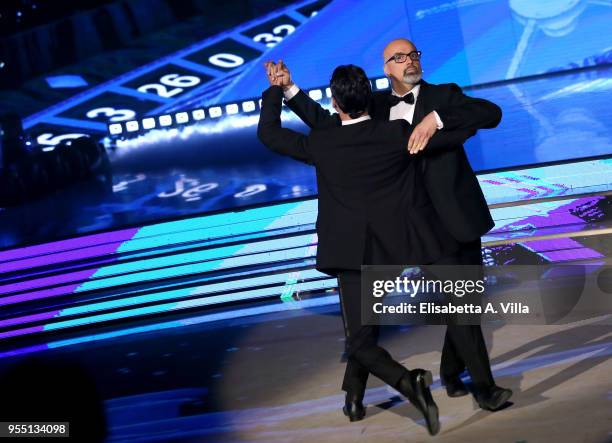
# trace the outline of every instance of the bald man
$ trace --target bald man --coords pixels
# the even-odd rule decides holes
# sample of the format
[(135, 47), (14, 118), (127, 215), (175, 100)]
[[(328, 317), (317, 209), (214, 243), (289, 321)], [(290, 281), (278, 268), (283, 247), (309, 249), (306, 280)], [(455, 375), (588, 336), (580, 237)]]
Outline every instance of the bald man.
[[(437, 131), (467, 130), (472, 136), (477, 130), (496, 127), (501, 119), (501, 108), (487, 100), (469, 97), (454, 83), (434, 85), (422, 80), (421, 53), (412, 42), (406, 39), (398, 39), (390, 42), (383, 50), (383, 69), (392, 86), (391, 91), (373, 92), (369, 113), (373, 119), (382, 120), (406, 119), (414, 128), (407, 144), (408, 152), (422, 156), (423, 173), (425, 188), (446, 229), (458, 245), (455, 252), (433, 263), (418, 263), (446, 265), (482, 265), (481, 236), (490, 230), (494, 225), (488, 206), (475, 174), (469, 163), (463, 147), (430, 145), (430, 140)], [(489, 358), (480, 325), (448, 325), (445, 337), (440, 367), (440, 376), (450, 398), (468, 395), (467, 390), (460, 377), (466, 367), (471, 378), (476, 399), (481, 408), (493, 411), (502, 407), (513, 393), (496, 385), (491, 372)], [(276, 64), (267, 61), (266, 67), (274, 73), (283, 89), (287, 104), (309, 127), (319, 129), (342, 125), (338, 115), (329, 113), (294, 84), (287, 66), (280, 61)], [(368, 373), (361, 368), (349, 365), (346, 374), (361, 381), (365, 390)], [(358, 409), (363, 396), (363, 389), (356, 392), (347, 392), (346, 404)]]

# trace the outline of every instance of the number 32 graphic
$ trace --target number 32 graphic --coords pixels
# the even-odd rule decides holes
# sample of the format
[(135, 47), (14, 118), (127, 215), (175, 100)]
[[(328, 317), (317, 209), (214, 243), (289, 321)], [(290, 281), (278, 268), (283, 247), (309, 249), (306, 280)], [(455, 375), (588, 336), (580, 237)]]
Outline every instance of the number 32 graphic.
[(257, 35), (252, 39), (256, 42), (261, 43), (265, 43), (267, 47), (272, 47), (283, 40), (283, 38), (295, 31), (295, 26), (287, 24), (277, 25), (272, 31), (272, 34), (268, 33), (262, 33)]

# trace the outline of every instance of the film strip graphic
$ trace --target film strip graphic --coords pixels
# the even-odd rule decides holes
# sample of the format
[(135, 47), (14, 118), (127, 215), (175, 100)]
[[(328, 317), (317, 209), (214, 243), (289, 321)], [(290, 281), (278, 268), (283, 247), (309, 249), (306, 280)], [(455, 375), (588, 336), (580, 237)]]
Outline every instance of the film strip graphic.
[(107, 124), (129, 121), (139, 116), (157, 115), (179, 100), (185, 100), (194, 93), (200, 95), (211, 86), (222, 84), (225, 78), (237, 78), (246, 67), (263, 56), (266, 52), (289, 36), (300, 26), (332, 0), (304, 1), (251, 21), (231, 30), (204, 40), (104, 83), (24, 119), (24, 126), (31, 138), (44, 147), (51, 148), (62, 142), (85, 135), (103, 138), (107, 132)]
[[(151, 115), (141, 118), (108, 124), (108, 134), (111, 138), (132, 139), (140, 135), (144, 135), (154, 130), (180, 129), (188, 133), (198, 126), (202, 126), (223, 117), (259, 115), (261, 107), (261, 98), (252, 98), (242, 100), (216, 104), (206, 107), (200, 107), (192, 109), (186, 108), (173, 112), (167, 112), (157, 115)], [(312, 99), (318, 102), (330, 104), (331, 88), (323, 86), (324, 87), (313, 88), (305, 91)], [(390, 86), (389, 81), (386, 77), (370, 78), (373, 90), (378, 91), (387, 90)], [(180, 135), (175, 130), (174, 135)]]

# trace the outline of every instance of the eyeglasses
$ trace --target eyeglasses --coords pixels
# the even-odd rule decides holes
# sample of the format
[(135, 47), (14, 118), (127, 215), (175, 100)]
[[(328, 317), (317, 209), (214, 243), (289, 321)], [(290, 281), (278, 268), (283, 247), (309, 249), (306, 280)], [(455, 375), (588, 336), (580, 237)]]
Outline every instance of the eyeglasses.
[(397, 53), (395, 54), (387, 60), (386, 59), (385, 64), (391, 61), (392, 60), (399, 64), (405, 62), (408, 57), (413, 61), (419, 61), (422, 53), (421, 51), (412, 51), (412, 52), (405, 54), (407, 53)]

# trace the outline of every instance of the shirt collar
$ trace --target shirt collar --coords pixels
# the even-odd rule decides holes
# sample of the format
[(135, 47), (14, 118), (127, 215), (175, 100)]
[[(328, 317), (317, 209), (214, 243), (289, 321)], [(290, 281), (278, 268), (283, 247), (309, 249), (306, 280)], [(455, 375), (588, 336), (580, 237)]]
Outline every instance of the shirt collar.
[(399, 97), (403, 97), (408, 94), (411, 93), (413, 93), (414, 98), (416, 102), (416, 100), (419, 94), (420, 88), (420, 83), (418, 83), (409, 91), (405, 94), (401, 96), (394, 90), (392, 88), (392, 95), (398, 96)]
[(343, 120), (342, 123), (343, 127), (345, 125), (349, 125), (361, 122), (366, 120), (370, 120), (371, 119), (370, 115), (366, 115), (353, 119), (347, 120)]

